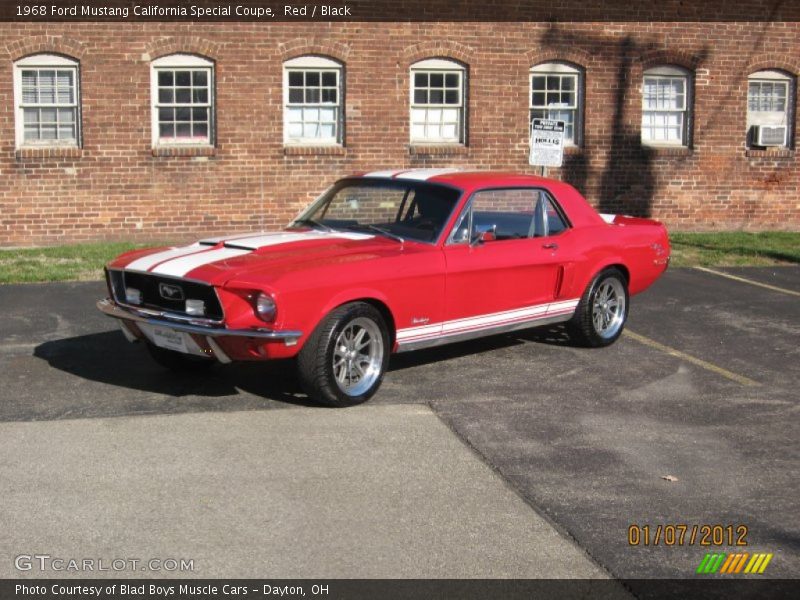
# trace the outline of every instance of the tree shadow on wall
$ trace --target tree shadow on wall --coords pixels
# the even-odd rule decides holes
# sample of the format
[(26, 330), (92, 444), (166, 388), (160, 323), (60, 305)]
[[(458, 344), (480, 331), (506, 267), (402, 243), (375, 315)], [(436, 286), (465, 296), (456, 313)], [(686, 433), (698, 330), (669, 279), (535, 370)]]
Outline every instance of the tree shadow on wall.
[[(577, 33), (551, 25), (540, 39), (542, 46), (569, 55), (570, 49), (580, 49), (600, 63), (614, 66), (611, 129), (599, 143), (608, 147), (605, 164), (597, 187), (592, 188), (589, 162), (586, 153), (565, 156), (563, 179), (585, 193), (596, 200), (600, 213), (621, 213), (646, 217), (651, 215), (656, 185), (652, 151), (642, 146), (640, 123), (631, 122), (630, 116), (637, 102), (641, 102), (638, 78), (633, 80), (633, 66), (644, 54), (661, 49), (661, 44), (649, 41), (637, 41), (628, 35), (622, 37), (613, 34), (581, 32)], [(705, 46), (694, 55), (700, 60), (707, 55), (708, 50)]]

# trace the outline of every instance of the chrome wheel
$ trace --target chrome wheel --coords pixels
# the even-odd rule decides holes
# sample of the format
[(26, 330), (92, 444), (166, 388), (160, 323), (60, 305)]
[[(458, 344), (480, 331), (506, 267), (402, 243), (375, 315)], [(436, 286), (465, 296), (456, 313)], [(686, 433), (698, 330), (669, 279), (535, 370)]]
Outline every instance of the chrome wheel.
[(600, 282), (594, 296), (592, 308), (592, 319), (594, 330), (600, 337), (607, 339), (616, 336), (624, 324), (626, 307), (626, 296), (622, 282), (614, 277), (609, 277)]
[(380, 376), (383, 363), (384, 353), (383, 339), (378, 325), (369, 318), (359, 317), (347, 323), (337, 337), (334, 349), (332, 362), (334, 378), (339, 389), (349, 396), (359, 396), (369, 390)]

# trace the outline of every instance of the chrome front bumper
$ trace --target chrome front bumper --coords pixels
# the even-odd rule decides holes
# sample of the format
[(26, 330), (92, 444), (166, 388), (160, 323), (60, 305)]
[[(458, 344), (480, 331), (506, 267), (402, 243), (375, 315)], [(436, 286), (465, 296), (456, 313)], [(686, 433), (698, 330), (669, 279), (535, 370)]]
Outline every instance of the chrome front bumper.
[(283, 341), (288, 345), (294, 345), (302, 335), (302, 331), (257, 329), (228, 329), (216, 322), (188, 317), (167, 312), (129, 306), (122, 306), (108, 299), (97, 301), (97, 308), (106, 315), (118, 319), (143, 323), (159, 327), (165, 327), (177, 331), (209, 337), (233, 336), (269, 340)]

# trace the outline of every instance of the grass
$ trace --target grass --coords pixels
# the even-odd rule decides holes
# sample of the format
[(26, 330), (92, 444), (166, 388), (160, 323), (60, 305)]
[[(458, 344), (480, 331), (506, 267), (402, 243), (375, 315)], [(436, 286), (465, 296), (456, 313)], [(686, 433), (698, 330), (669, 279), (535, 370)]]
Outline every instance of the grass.
[(672, 246), (672, 259), (671, 266), (760, 266), (800, 264), (800, 232), (765, 232), (757, 233), (735, 232), (716, 232), (712, 233), (670, 233), (670, 239)]
[[(672, 253), (672, 266), (759, 266), (800, 264), (800, 232), (772, 232), (756, 233), (734, 232), (719, 232), (715, 233), (671, 233)], [(136, 244), (127, 242), (69, 245), (41, 248), (10, 249), (0, 250), (0, 284), (101, 279), (104, 264), (126, 250), (159, 244)]]
[(81, 280), (98, 280), (103, 278), (103, 266), (120, 253), (132, 249), (156, 244), (137, 244), (126, 242), (113, 242), (111, 243), (96, 243), (37, 248), (6, 249), (0, 250), (0, 284)]

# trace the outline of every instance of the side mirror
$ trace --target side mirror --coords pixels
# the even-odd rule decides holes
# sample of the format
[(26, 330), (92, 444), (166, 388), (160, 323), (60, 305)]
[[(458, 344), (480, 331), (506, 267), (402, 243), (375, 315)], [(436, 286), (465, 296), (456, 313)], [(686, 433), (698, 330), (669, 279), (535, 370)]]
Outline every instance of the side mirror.
[(496, 224), (489, 226), (481, 226), (477, 227), (470, 241), (470, 246), (475, 246), (482, 243), (490, 241), (494, 241), (497, 239), (496, 234)]

